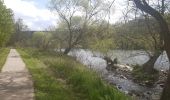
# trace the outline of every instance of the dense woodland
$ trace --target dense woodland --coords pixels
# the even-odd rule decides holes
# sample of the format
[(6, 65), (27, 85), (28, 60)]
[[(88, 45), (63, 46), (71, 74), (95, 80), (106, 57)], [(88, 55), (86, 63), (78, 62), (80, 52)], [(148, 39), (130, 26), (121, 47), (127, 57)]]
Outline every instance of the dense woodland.
[[(83, 49), (102, 53), (106, 57), (110, 59), (107, 53), (113, 50), (139, 50), (144, 51), (149, 58), (150, 58), (147, 62), (135, 69), (134, 73), (137, 75), (141, 71), (144, 75), (149, 76), (154, 75), (158, 73), (158, 71), (154, 69), (154, 65), (159, 56), (165, 51), (166, 51), (167, 56), (170, 60), (170, 0), (127, 0), (126, 8), (123, 12), (122, 20), (116, 23), (111, 23), (112, 16), (111, 12), (113, 12), (114, 6), (114, 0), (105, 1), (103, 0), (50, 0), (48, 8), (53, 13), (59, 16), (59, 20), (56, 26), (51, 26), (41, 31), (34, 31), (30, 30), (28, 26), (24, 23), (22, 19), (14, 19), (14, 15), (11, 9), (8, 9), (4, 4), (2, 0), (0, 0), (0, 47), (31, 48), (38, 49), (44, 51), (50, 52), (55, 50), (66, 55), (70, 52), (75, 49)], [(168, 71), (168, 77), (163, 90), (160, 100), (170, 100), (170, 71)]]

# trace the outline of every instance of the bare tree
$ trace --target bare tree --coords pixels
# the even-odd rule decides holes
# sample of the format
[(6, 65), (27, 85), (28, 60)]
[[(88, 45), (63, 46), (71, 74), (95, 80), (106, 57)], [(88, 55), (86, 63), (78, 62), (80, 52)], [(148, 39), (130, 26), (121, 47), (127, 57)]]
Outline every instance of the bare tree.
[[(150, 47), (148, 47), (145, 49), (143, 49), (146, 53), (149, 58), (150, 58), (147, 62), (143, 64), (143, 69), (146, 73), (151, 74), (154, 72), (155, 72), (154, 65), (158, 58), (162, 53), (163, 52), (162, 47), (163, 45), (161, 37), (159, 34), (159, 31), (158, 27), (159, 27), (156, 22), (156, 21), (143, 11), (140, 11), (136, 8), (134, 3), (132, 2), (131, 6), (130, 3), (127, 3), (126, 12), (124, 15), (125, 20), (129, 19), (128, 15), (132, 14), (134, 20), (130, 21), (126, 24), (136, 23), (131, 27), (136, 27), (136, 25), (138, 30), (133, 29), (135, 30), (136, 33), (137, 31), (143, 28), (146, 30), (144, 31), (143, 32), (144, 38), (148, 39), (148, 35), (150, 38), (150, 42), (148, 44), (150, 43)], [(162, 16), (164, 16), (165, 10), (165, 4), (164, 0), (147, 0), (148, 2), (149, 3), (153, 5), (155, 9), (159, 8), (158, 10)], [(137, 38), (135, 42), (134, 40), (136, 39), (128, 39), (128, 40), (133, 40), (131, 41), (136, 43), (133, 44), (136, 44), (140, 40), (138, 39)], [(158, 4), (152, 3), (155, 2), (158, 1)], [(127, 38), (126, 34), (124, 37)], [(141, 37), (140, 41), (142, 39)], [(132, 38), (134, 37), (133, 35)]]
[[(67, 47), (65, 49), (64, 54), (68, 54), (72, 48), (73, 48), (80, 43), (82, 39), (84, 34), (86, 33), (88, 29), (87, 30), (87, 25), (91, 24), (92, 20), (91, 22), (92, 18), (94, 21), (95, 17), (93, 17), (102, 11), (102, 7), (101, 4), (102, 0), (51, 0), (51, 9), (54, 11), (56, 11), (60, 18), (67, 26), (66, 25), (65, 30), (67, 30), (69, 35), (67, 39)], [(77, 27), (76, 28), (73, 24), (73, 18), (78, 15), (82, 17), (83, 20), (81, 26)], [(75, 34), (76, 32), (76, 36)]]

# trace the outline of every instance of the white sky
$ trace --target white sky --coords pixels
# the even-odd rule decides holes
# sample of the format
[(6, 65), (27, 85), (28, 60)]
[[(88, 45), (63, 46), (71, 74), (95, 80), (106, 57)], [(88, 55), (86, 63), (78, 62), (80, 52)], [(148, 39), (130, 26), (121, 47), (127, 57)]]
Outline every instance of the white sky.
[[(34, 30), (44, 30), (50, 26), (56, 25), (57, 23), (57, 19), (58, 17), (51, 13), (49, 9), (47, 8), (47, 4), (48, 0), (4, 0), (5, 5), (9, 8), (10, 8), (14, 11), (15, 19), (22, 18), (25, 24), (28, 25), (29, 29)], [(121, 18), (119, 17), (121, 17), (124, 4), (123, 3), (127, 0), (116, 0), (114, 5), (114, 9), (113, 16), (111, 16), (111, 22), (113, 22), (113, 23), (120, 20)]]

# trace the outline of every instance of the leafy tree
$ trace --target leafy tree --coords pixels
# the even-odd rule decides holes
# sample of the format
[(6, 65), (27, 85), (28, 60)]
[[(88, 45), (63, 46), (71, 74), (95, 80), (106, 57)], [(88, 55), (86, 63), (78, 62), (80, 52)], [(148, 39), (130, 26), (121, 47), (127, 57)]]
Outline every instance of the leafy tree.
[(159, 27), (156, 22), (153, 18), (149, 18), (149, 20), (147, 20), (143, 17), (140, 17), (125, 23), (123, 23), (117, 27), (116, 28), (118, 35), (117, 33), (116, 40), (118, 41), (117, 44), (119, 48), (120, 49), (141, 50), (145, 51), (146, 55), (150, 58), (142, 67), (143, 67), (143, 71), (148, 74), (151, 74), (155, 72), (154, 65), (157, 59), (161, 54), (162, 53), (161, 46), (162, 46), (160, 40), (159, 31)]
[(27, 39), (28, 41), (29, 35), (28, 37), (28, 33), (25, 32), (29, 30), (27, 24), (26, 26), (21, 18), (20, 18), (16, 20), (14, 26), (14, 31), (10, 39), (9, 44), (10, 45), (20, 45), (21, 47), (21, 43), (23, 45), (27, 45), (25, 43)]
[(0, 0), (0, 46), (1, 46), (5, 45), (8, 41), (10, 37), (13, 32), (14, 27), (13, 16), (12, 10), (7, 8), (4, 4), (2, 0)]
[(149, 34), (145, 34), (149, 32), (148, 31), (143, 21), (144, 21), (144, 19), (142, 20), (133, 20), (126, 23), (119, 23), (119, 24), (114, 26), (117, 34), (115, 36), (116, 42), (117, 40), (116, 44), (118, 49), (131, 50), (144, 50), (148, 51), (148, 50), (152, 51), (153, 49), (153, 41), (149, 41), (147, 40), (152, 38), (151, 37)]
[(97, 24), (89, 26), (89, 32), (87, 38), (88, 44), (91, 50), (98, 51), (102, 53), (106, 56), (108, 56), (107, 53), (111, 50), (115, 49), (116, 47), (115, 48), (116, 44), (115, 46), (115, 40), (113, 39), (115, 39), (114, 35), (115, 37), (115, 33), (113, 29), (114, 28), (110, 28), (108, 26), (110, 25), (108, 25), (109, 23), (104, 20), (99, 23), (99, 21)]
[(33, 33), (32, 42), (33, 46), (44, 50), (48, 49), (51, 43), (52, 35), (51, 33), (47, 32), (35, 32)]

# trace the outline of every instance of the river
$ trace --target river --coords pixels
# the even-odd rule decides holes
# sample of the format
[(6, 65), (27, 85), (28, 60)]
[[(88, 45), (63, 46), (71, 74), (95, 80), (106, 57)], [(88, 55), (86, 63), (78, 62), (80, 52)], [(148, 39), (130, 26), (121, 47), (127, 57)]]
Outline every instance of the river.
[[(104, 80), (105, 80), (109, 83), (114, 85), (121, 91), (127, 94), (128, 94), (131, 92), (132, 92), (139, 95), (137, 98), (135, 95), (135, 100), (158, 100), (159, 97), (162, 90), (162, 88), (158, 85), (152, 88), (150, 88), (139, 85), (131, 80), (125, 79), (120, 77), (120, 76), (106, 70), (106, 62), (100, 57), (104, 56), (100, 53), (98, 52), (93, 52), (88, 50), (80, 49), (75, 49), (77, 50), (73, 50), (68, 54), (71, 56), (76, 57), (76, 59), (82, 63), (90, 68), (90, 69), (95, 70), (100, 73)], [(138, 64), (140, 65), (146, 62), (149, 58), (145, 52), (139, 50), (133, 51), (129, 51), (115, 50), (113, 51), (108, 53), (109, 55), (112, 59), (117, 58), (121, 64), (125, 64), (132, 65)], [(169, 66), (168, 58), (167, 57), (165, 51), (158, 59), (155, 64), (155, 68), (158, 70), (168, 70)]]

